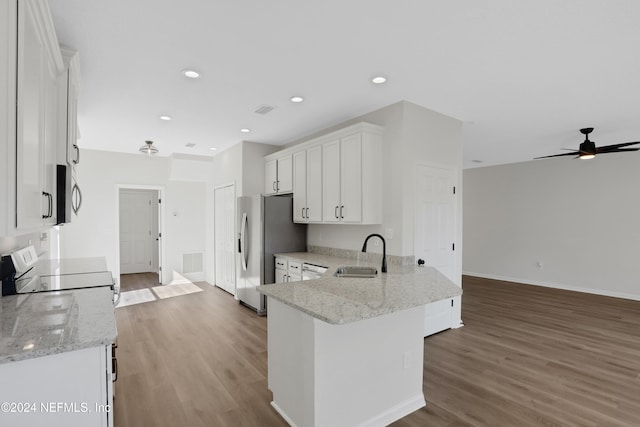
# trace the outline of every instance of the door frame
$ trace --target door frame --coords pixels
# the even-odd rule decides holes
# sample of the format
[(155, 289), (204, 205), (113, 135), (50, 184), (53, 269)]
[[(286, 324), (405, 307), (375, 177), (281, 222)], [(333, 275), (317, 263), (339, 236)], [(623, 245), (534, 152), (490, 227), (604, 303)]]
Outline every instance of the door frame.
[(161, 236), (158, 247), (158, 266), (160, 270), (159, 279), (159, 283), (163, 285), (166, 272), (164, 268), (162, 268), (165, 264), (165, 254), (164, 241), (166, 236), (165, 231), (165, 222), (163, 219), (166, 217), (165, 212), (166, 203), (164, 186), (129, 184), (116, 184), (115, 189), (115, 213), (116, 235), (116, 243), (115, 247), (116, 253), (116, 270), (115, 274), (119, 279), (120, 273), (120, 190), (145, 190), (158, 191), (158, 198), (163, 201), (158, 210), (158, 230)]
[[(215, 195), (216, 190), (228, 187), (233, 187), (233, 197), (234, 201), (233, 206), (233, 211), (234, 229), (233, 233), (236, 237), (238, 226), (236, 219), (237, 213), (236, 201), (238, 196), (237, 193), (235, 181), (225, 183), (216, 185), (213, 188), (212, 200), (213, 198), (213, 208), (212, 213), (213, 225), (212, 229), (213, 233), (213, 239), (212, 252), (213, 258), (212, 262), (213, 268), (213, 284), (215, 287), (216, 269), (216, 244), (215, 221), (216, 200)], [(236, 257), (234, 256), (234, 284), (237, 288), (236, 278), (235, 277), (237, 265), (236, 264)], [(234, 291), (234, 296), (237, 300), (237, 295)]]

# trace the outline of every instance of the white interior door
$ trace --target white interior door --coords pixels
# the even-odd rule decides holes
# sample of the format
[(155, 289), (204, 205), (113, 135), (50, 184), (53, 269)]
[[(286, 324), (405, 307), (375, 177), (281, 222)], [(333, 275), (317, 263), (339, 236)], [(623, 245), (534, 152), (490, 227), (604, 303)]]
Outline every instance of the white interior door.
[(234, 295), (236, 291), (235, 279), (235, 189), (233, 185), (222, 187), (214, 190), (214, 240), (215, 262), (215, 285)]
[[(454, 190), (456, 172), (455, 169), (440, 168), (423, 165), (417, 165), (416, 173), (415, 234), (414, 250), (416, 259), (421, 259), (425, 261), (425, 265), (433, 266), (455, 283), (453, 275), (455, 268), (454, 244), (455, 240), (456, 202)], [(428, 336), (455, 326), (454, 321), (454, 309), (455, 299), (449, 299), (427, 304), (425, 312), (424, 336)]]
[(421, 165), (417, 165), (416, 178), (415, 231), (415, 259), (423, 259), (426, 265), (435, 267), (451, 280), (455, 282), (453, 275), (455, 263), (454, 251), (456, 210), (454, 189), (455, 177), (455, 170)]
[(154, 204), (155, 199), (152, 191), (138, 190), (121, 190), (119, 201), (120, 251), (120, 273), (124, 274), (148, 272), (155, 272), (157, 267), (154, 266), (155, 252), (157, 232), (153, 229), (157, 227), (157, 208)]

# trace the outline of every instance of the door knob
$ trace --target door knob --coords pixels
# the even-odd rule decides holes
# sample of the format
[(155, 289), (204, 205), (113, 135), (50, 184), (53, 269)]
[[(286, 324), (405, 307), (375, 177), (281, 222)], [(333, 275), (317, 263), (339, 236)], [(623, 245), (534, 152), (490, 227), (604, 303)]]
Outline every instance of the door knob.
[(423, 266), (425, 264), (425, 260), (421, 259), (418, 259), (417, 263), (419, 266)]

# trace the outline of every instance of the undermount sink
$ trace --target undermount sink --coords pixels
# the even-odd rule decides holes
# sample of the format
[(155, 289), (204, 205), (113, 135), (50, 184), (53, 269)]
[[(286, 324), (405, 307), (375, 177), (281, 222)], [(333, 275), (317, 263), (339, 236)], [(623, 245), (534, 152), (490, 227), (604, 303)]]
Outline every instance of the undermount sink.
[(335, 274), (336, 277), (357, 278), (371, 278), (376, 277), (377, 273), (377, 269), (375, 267), (357, 266), (343, 266), (338, 268)]

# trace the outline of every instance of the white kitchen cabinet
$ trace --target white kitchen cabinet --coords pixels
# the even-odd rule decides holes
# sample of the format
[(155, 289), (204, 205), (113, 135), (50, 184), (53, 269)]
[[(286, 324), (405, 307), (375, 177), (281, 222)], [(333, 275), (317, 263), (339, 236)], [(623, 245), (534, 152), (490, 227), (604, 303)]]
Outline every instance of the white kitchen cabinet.
[(4, 411), (0, 417), (3, 425), (30, 427), (50, 425), (76, 427), (92, 426), (113, 427), (113, 398), (112, 345), (77, 350), (14, 362), (0, 364), (0, 383), (12, 385), (0, 388), (0, 402), (16, 402), (16, 411)]
[(275, 157), (267, 156), (265, 159), (265, 195), (280, 194), (285, 194), (292, 193), (293, 189), (293, 159), (291, 154)]
[(58, 135), (57, 80), (63, 64), (46, 0), (14, 0), (2, 2), (0, 20), (2, 30), (0, 38), (0, 91), (2, 102), (0, 106), (0, 127), (4, 141), (1, 145), (0, 167), (3, 171), (3, 182), (0, 186), (0, 195), (5, 202), (0, 215), (0, 235), (13, 235), (38, 230), (55, 223), (55, 203), (57, 139)]
[(285, 258), (280, 257), (276, 257), (275, 264), (275, 283), (282, 283), (302, 280), (302, 262), (288, 260)]
[(78, 131), (77, 110), (80, 80), (79, 59), (79, 55), (77, 51), (65, 48), (61, 48), (61, 52), (64, 63), (64, 71), (58, 76), (58, 114), (59, 118), (58, 141), (58, 164), (68, 164), (72, 169), (80, 162), (80, 153), (78, 145), (79, 133)]
[(322, 146), (318, 145), (308, 149), (297, 152), (293, 154), (293, 199), (294, 213), (293, 211), (294, 222), (305, 223), (322, 222)]
[(379, 135), (362, 132), (357, 132), (340, 138), (323, 143), (322, 167), (323, 223), (377, 224), (382, 222), (381, 207), (381, 139)]

